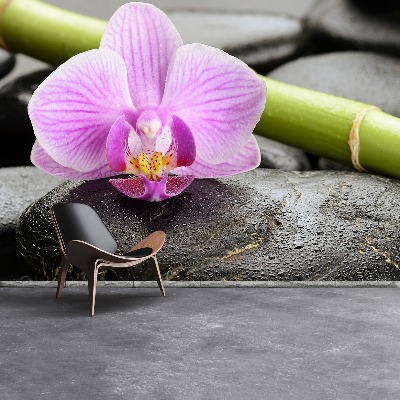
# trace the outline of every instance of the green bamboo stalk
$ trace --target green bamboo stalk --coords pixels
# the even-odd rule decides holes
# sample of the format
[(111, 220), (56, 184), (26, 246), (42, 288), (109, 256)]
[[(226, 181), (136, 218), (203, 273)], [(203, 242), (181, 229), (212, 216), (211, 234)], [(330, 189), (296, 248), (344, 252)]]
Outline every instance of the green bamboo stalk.
[[(268, 87), (266, 107), (256, 128), (255, 132), (263, 136), (297, 147), (315, 155), (329, 158), (340, 163), (351, 165), (351, 154), (348, 141), (355, 117), (370, 105), (363, 103), (303, 88), (263, 77)], [(5, 47), (16, 53), (22, 53), (56, 66), (62, 63), (72, 56), (86, 50), (97, 48), (106, 23), (105, 21), (65, 10), (37, 0), (0, 0), (0, 36)], [(379, 110), (369, 110), (359, 125), (359, 138), (360, 142), (359, 163), (368, 171), (400, 179), (400, 119)]]
[[(264, 77), (268, 90), (266, 107), (256, 128), (256, 133), (275, 140), (300, 148), (312, 154), (329, 158), (345, 165), (352, 165), (350, 148), (347, 144), (355, 115), (371, 105), (287, 84)], [(400, 179), (400, 119), (379, 110), (370, 110), (362, 121), (359, 134), (360, 142), (359, 162), (367, 170)]]
[(0, 33), (7, 48), (16, 53), (22, 53), (55, 66), (59, 65), (80, 52), (99, 47), (101, 37), (105, 27), (106, 21), (66, 10), (37, 0), (0, 0)]

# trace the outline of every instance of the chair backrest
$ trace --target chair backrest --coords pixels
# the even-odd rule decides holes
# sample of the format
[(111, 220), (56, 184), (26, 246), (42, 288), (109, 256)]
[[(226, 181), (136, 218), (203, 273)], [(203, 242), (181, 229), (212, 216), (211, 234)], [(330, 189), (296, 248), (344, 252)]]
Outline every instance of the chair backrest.
[(110, 253), (114, 253), (117, 249), (117, 244), (99, 216), (93, 208), (85, 204), (72, 202), (70, 203), (59, 203), (52, 205), (51, 212), (61, 247), (64, 254), (68, 242), (72, 240), (80, 240), (88, 243)]

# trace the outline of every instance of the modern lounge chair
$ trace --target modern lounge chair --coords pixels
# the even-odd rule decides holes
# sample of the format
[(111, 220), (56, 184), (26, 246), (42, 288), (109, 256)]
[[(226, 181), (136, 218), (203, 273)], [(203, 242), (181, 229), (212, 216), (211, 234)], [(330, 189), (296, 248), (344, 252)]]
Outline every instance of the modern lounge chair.
[(90, 305), (90, 316), (94, 315), (97, 278), (98, 273), (106, 270), (133, 266), (148, 260), (150, 267), (153, 270), (163, 297), (165, 293), (156, 256), (163, 245), (166, 234), (162, 231), (155, 231), (133, 246), (130, 251), (122, 255), (115, 254), (117, 247), (115, 240), (94, 209), (84, 203), (57, 203), (51, 207), (51, 213), (63, 255), (61, 262), (56, 297), (60, 299), (62, 290), (65, 284), (66, 275), (70, 264), (79, 268), (87, 274)]

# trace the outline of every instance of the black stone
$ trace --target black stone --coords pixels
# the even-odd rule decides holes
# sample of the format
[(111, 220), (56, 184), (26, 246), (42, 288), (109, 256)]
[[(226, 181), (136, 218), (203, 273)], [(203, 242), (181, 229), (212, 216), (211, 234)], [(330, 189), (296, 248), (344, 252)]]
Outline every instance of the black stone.
[(355, 6), (361, 8), (359, 9), (365, 10), (376, 13), (384, 14), (398, 12), (400, 11), (400, 2), (397, 0), (382, 0), (378, 1), (374, 0), (347, 0), (352, 2)]
[(168, 15), (179, 31), (185, 44), (197, 42), (219, 48), (240, 59), (258, 72), (263, 73), (279, 65), (304, 53), (310, 43), (310, 38), (300, 19), (287, 16), (263, 13), (235, 12), (226, 12), (221, 13), (206, 11), (170, 11)]
[[(310, 9), (316, 0), (249, 0), (245, 1), (241, 0), (224, 0), (202, 1), (174, 0), (152, 0), (151, 3), (157, 6), (169, 15), (170, 12), (179, 10), (202, 11), (226, 13), (226, 11), (240, 13), (246, 12), (261, 13), (267, 12), (270, 13), (288, 15), (300, 18), (304, 18)], [(91, 16), (108, 20), (117, 9), (119, 7), (126, 3), (126, 0), (102, 1), (99, 6), (94, 7), (92, 2), (88, 1), (74, 0), (68, 0), (68, 9), (80, 13)], [(66, 7), (65, 0), (47, 0), (48, 3), (61, 7)]]
[(28, 115), (27, 108), (28, 103), (34, 91), (37, 87), (50, 73), (52, 69), (46, 69), (38, 71), (19, 77), (0, 88), (0, 127), (1, 140), (3, 144), (0, 148), (0, 167), (17, 166), (32, 166), (30, 159), (31, 150), (35, 139), (32, 126)]
[[(391, 54), (400, 55), (400, 13), (395, 10), (384, 12), (379, 12), (366, 8), (361, 7), (353, 1), (347, 0), (320, 0), (313, 8), (307, 20), (307, 24), (318, 47), (321, 51), (325, 51), (335, 49), (348, 49), (369, 50)], [(381, 7), (381, 2), (376, 2), (376, 8)], [(383, 2), (382, 7), (384, 8), (387, 2)]]
[(256, 134), (255, 137), (260, 148), (261, 156), (260, 168), (265, 168), (300, 171), (305, 170), (310, 170), (311, 168), (310, 162), (305, 152), (299, 149), (264, 137)]
[(0, 78), (2, 78), (5, 76), (14, 68), (16, 61), (15, 55), (1, 48), (0, 49)]
[(329, 159), (328, 158), (320, 157), (318, 160), (317, 165), (319, 170), (330, 170), (351, 171), (356, 171), (356, 169), (351, 166), (345, 165), (342, 164)]
[(0, 168), (0, 272), (0, 276), (3, 280), (9, 277), (20, 278), (24, 273), (15, 253), (16, 247), (15, 230), (21, 213), (32, 203), (44, 195), (50, 190), (59, 185), (61, 180), (47, 174), (33, 166), (19, 167)]
[[(400, 181), (364, 173), (316, 171), (296, 172), (259, 169), (227, 178), (196, 180), (179, 196), (160, 202), (149, 203), (128, 198), (113, 189), (106, 179), (88, 182), (68, 182), (61, 185), (33, 204), (22, 215), (17, 226), (17, 252), (31, 279), (56, 279), (61, 254), (48, 209), (58, 201), (77, 201), (93, 206), (117, 240), (120, 252), (128, 251), (131, 245), (153, 231), (164, 230), (167, 235), (166, 243), (159, 253), (160, 265), (164, 279), (175, 280), (400, 280), (400, 256), (398, 250), (400, 235)], [(154, 278), (145, 265), (105, 274), (102, 278), (109, 280), (145, 280)], [(69, 279), (83, 279), (77, 268), (70, 268)]]

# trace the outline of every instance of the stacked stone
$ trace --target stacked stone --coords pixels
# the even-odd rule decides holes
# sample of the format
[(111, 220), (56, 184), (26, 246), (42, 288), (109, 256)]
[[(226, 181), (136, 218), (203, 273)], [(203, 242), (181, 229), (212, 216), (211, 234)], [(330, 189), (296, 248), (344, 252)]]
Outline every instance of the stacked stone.
[[(337, 163), (257, 135), (262, 157), (260, 167), (248, 173), (222, 179), (197, 180), (181, 195), (159, 203), (147, 203), (123, 197), (103, 180), (88, 182), (63, 182), (36, 169), (29, 160), (34, 136), (27, 112), (27, 104), (33, 92), (52, 70), (50, 66), (33, 63), (37, 69), (18, 76), (18, 62), (13, 71), (16, 57), (3, 50), (0, 54), (0, 118), (4, 145), (0, 149), (0, 175), (2, 215), (0, 222), (0, 279), (56, 279), (60, 252), (47, 209), (57, 201), (80, 201), (95, 207), (117, 239), (121, 251), (156, 228), (167, 232), (167, 243), (160, 255), (160, 264), (165, 280), (399, 280), (400, 182), (374, 174), (360, 173)], [(302, 0), (233, 2), (228, 12), (222, 0), (206, 5), (189, 7), (187, 1), (174, 0), (166, 11), (182, 35), (184, 42), (199, 42), (218, 47), (241, 59), (258, 72), (280, 81), (372, 104), (393, 115), (400, 117), (400, 8), (395, 1), (385, 0), (376, 5), (354, 0)], [(101, 278), (108, 280), (151, 279), (144, 266), (117, 273), (111, 271)], [(118, 5), (107, 11), (82, 9), (78, 1), (76, 11), (107, 19)], [(69, 279), (85, 279), (71, 268)], [(21, 56), (26, 66), (32, 61)], [(63, 7), (62, 1), (48, 1)]]

